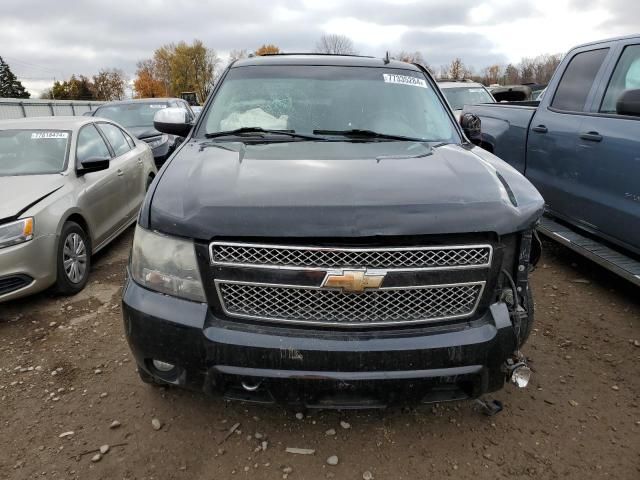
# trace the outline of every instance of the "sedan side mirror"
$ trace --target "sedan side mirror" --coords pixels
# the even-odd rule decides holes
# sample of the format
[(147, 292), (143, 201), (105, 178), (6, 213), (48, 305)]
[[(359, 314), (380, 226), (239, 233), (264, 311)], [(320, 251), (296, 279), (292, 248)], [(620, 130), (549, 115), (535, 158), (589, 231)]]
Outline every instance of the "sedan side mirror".
[(471, 113), (465, 113), (460, 120), (460, 124), (466, 137), (474, 143), (480, 140), (481, 132), (481, 121), (480, 117), (475, 114)]
[(640, 89), (631, 89), (623, 92), (617, 101), (616, 106), (616, 113), (620, 115), (635, 116), (640, 116)]
[(95, 172), (108, 169), (110, 164), (110, 158), (106, 157), (92, 157), (81, 162), (80, 161), (81, 167), (77, 171), (78, 174), (83, 175), (87, 173)]
[(188, 121), (188, 111), (182, 108), (173, 107), (161, 109), (154, 115), (154, 128), (162, 133), (184, 137), (188, 135), (192, 127), (192, 123)]

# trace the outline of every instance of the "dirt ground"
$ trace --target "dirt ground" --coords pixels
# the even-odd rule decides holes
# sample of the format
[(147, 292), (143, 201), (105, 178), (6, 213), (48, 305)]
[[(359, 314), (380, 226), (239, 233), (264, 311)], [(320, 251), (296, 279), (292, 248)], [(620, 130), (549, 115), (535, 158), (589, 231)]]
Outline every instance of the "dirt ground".
[[(372, 412), (312, 412), (302, 419), (280, 407), (258, 407), (229, 403), (197, 393), (151, 387), (139, 381), (123, 333), (119, 300), (132, 232), (128, 232), (96, 258), (88, 288), (74, 298), (62, 299), (46, 293), (0, 306), (0, 479), (56, 478), (61, 479), (326, 479), (438, 479), (443, 478), (640, 479), (640, 291), (557, 245), (546, 242), (544, 256), (532, 277), (537, 311), (537, 326), (524, 350), (535, 373), (529, 388), (521, 391), (510, 385), (494, 396), (505, 404), (505, 410), (493, 418), (482, 416), (471, 402)], [(286, 447), (313, 449), (312, 455), (287, 454)], [(91, 461), (102, 444), (111, 446), (99, 461)], [(223, 442), (227, 432), (237, 422), (240, 427)], [(338, 465), (327, 465), (327, 458), (336, 454)], [(160, 420), (160, 430), (153, 429), (152, 419)]]

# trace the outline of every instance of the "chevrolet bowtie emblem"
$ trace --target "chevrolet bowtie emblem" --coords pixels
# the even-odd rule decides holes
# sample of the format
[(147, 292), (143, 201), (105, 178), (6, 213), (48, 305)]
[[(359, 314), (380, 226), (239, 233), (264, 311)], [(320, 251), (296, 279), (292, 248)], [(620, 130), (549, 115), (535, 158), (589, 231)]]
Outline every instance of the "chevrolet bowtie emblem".
[(365, 270), (344, 270), (340, 271), (327, 273), (321, 287), (330, 288), (339, 288), (346, 292), (363, 292), (367, 289), (376, 289), (381, 287), (385, 277), (385, 273), (369, 273)]

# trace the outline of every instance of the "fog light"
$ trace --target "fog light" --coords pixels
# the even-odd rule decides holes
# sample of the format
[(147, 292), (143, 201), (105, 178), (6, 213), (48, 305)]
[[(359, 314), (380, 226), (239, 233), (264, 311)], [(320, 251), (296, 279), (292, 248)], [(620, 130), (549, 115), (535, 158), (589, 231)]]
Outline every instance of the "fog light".
[(170, 372), (176, 367), (173, 364), (154, 359), (153, 361), (152, 359), (152, 364), (156, 370), (160, 372), (164, 372), (165, 373)]
[(530, 380), (531, 376), (531, 371), (529, 367), (523, 365), (515, 368), (512, 372), (511, 376), (511, 380), (517, 387), (521, 388), (525, 388), (528, 384)]

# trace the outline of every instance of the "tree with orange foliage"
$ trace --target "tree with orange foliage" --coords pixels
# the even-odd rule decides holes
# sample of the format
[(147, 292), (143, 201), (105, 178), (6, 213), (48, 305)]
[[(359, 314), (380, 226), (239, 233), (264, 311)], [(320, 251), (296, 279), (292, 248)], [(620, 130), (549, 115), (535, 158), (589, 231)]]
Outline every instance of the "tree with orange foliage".
[(276, 54), (280, 53), (280, 48), (273, 44), (264, 44), (254, 52), (254, 55), (259, 56), (263, 55)]
[(167, 94), (165, 86), (161, 80), (157, 78), (153, 60), (150, 59), (138, 62), (137, 67), (136, 78), (134, 82), (135, 97), (139, 98), (155, 98), (169, 95)]

